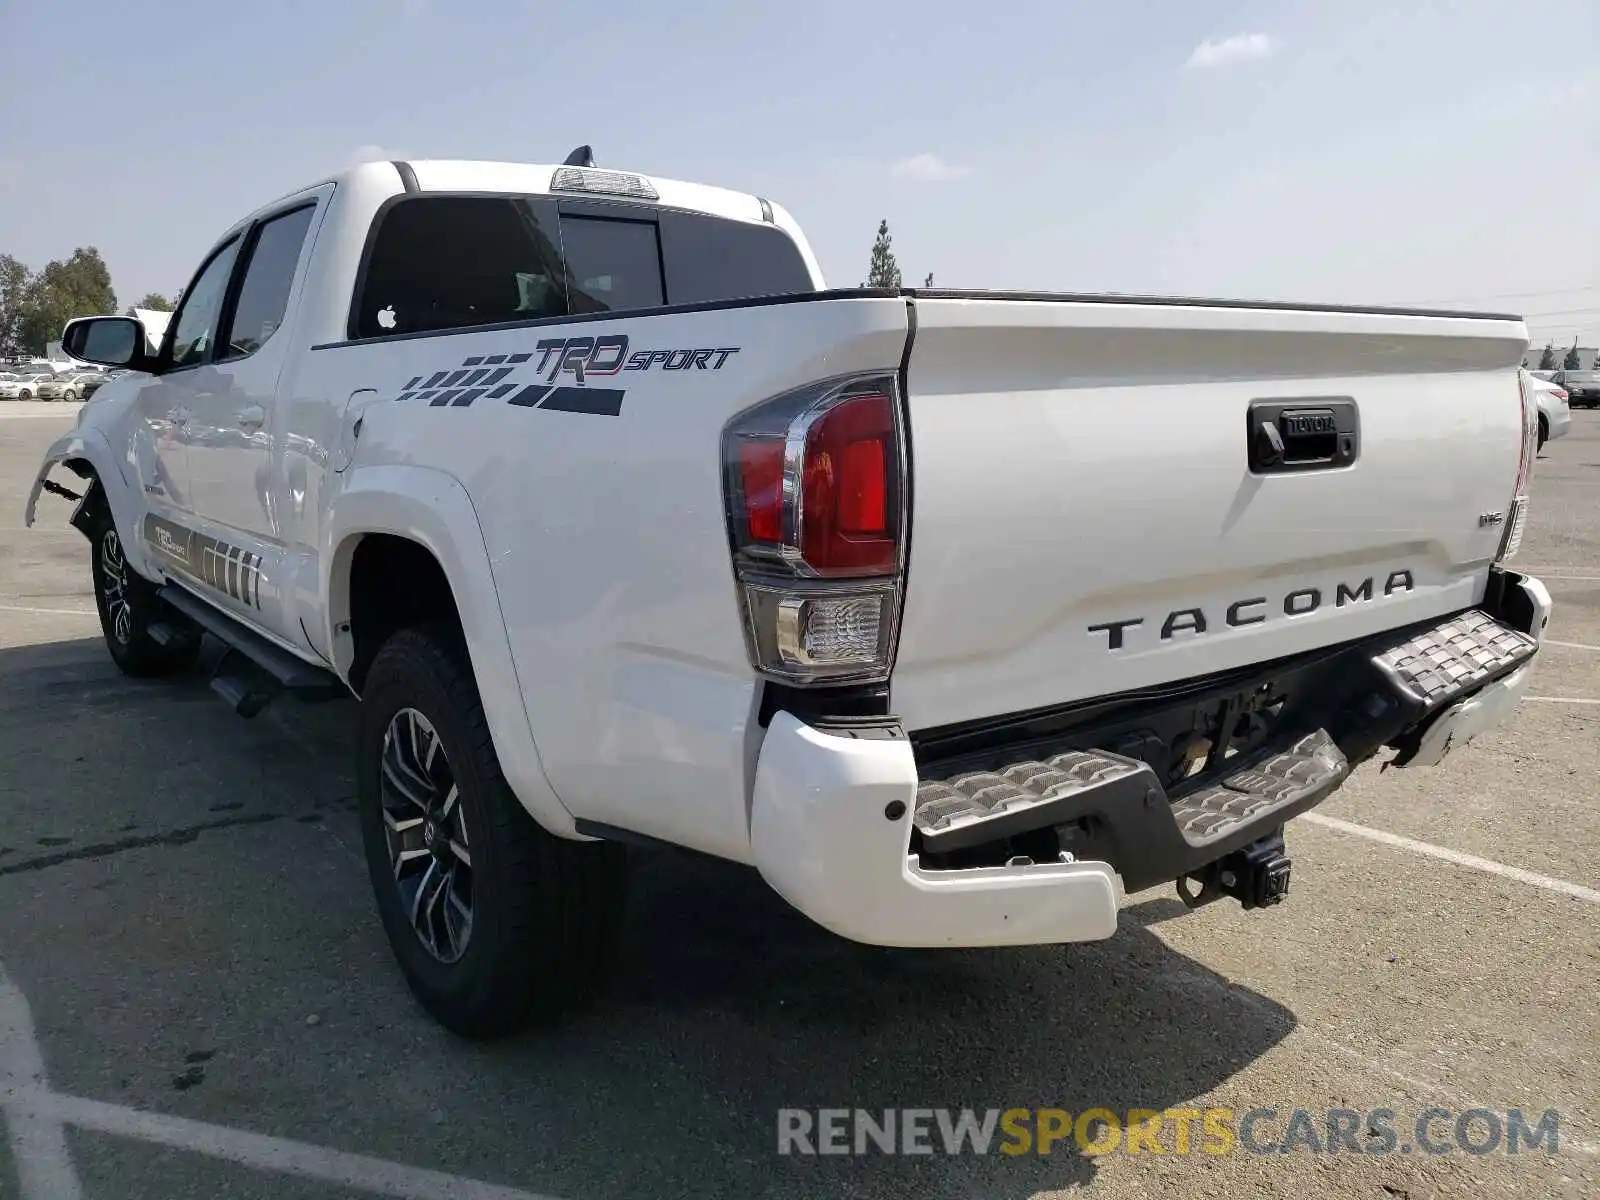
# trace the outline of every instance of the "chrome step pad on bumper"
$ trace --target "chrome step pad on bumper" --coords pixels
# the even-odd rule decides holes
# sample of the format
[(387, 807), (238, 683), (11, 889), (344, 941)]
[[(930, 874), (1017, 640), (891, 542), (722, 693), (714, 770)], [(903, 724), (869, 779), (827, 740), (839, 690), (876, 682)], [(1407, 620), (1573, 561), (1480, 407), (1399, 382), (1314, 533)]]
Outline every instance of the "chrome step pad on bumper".
[(1048, 824), (1060, 824), (1120, 804), (1169, 804), (1172, 819), (1189, 847), (1201, 848), (1221, 841), (1238, 826), (1332, 790), (1350, 771), (1346, 758), (1326, 732), (1318, 730), (1287, 745), (1258, 754), (1216, 782), (1171, 803), (1149, 765), (1106, 751), (1072, 751), (1044, 761), (1019, 762), (1000, 772), (977, 772), (945, 781), (925, 781), (919, 787), (915, 820), (925, 848), (938, 854), (977, 845)]
[(1317, 793), (1325, 794), (1344, 781), (1350, 770), (1346, 757), (1326, 731), (1319, 729), (1246, 768), (1230, 774), (1217, 783), (1178, 799), (1171, 809), (1186, 842), (1199, 848), (1222, 840), (1240, 824), (1257, 820)]
[(1142, 802), (1151, 788), (1160, 789), (1146, 764), (1102, 750), (1069, 751), (1042, 761), (1020, 761), (999, 772), (973, 772), (942, 781), (922, 781), (917, 792), (915, 823), (928, 850), (939, 852), (977, 845), (1004, 836), (1075, 818), (1081, 805), (1072, 804), (1076, 797), (1091, 795), (1097, 800)]
[(1471, 690), (1514, 669), (1537, 651), (1535, 638), (1505, 626), (1483, 611), (1471, 610), (1410, 638), (1372, 657), (1373, 664), (1388, 681), (1400, 702), (1419, 716), (1435, 711)]
[(914, 817), (922, 849), (933, 856), (961, 851), (1089, 817), (1106, 824), (1129, 861), (1115, 864), (1132, 887), (1175, 877), (1281, 825), (1285, 820), (1316, 805), (1346, 779), (1353, 767), (1341, 742), (1362, 760), (1381, 744), (1428, 723), (1448, 706), (1519, 667), (1537, 652), (1537, 640), (1473, 609), (1425, 629), (1398, 631), (1350, 648), (1347, 680), (1371, 701), (1364, 713), (1340, 714), (1326, 707), (1317, 719), (1326, 727), (1285, 731), (1280, 738), (1219, 765), (1220, 774), (1172, 798), (1148, 764), (1105, 749), (1075, 749), (920, 782)]

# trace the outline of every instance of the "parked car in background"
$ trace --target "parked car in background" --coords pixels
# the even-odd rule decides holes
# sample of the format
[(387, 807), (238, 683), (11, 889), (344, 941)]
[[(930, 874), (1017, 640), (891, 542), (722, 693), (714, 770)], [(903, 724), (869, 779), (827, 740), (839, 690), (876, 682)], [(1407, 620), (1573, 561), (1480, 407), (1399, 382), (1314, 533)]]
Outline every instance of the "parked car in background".
[(0, 383), (0, 399), (31, 400), (36, 398), (42, 382), (54, 378), (52, 373), (24, 369), (16, 373), (15, 378), (9, 382)]
[(1593, 370), (1561, 370), (1550, 375), (1550, 382), (1565, 390), (1572, 407), (1593, 407), (1600, 406), (1600, 372)]
[(83, 377), (81, 392), (81, 399), (88, 399), (102, 386), (109, 381), (109, 376), (104, 373), (97, 372), (86, 372)]
[(82, 399), (85, 394), (85, 388), (91, 380), (98, 382), (98, 378), (95, 374), (87, 372), (70, 372), (56, 375), (40, 381), (36, 394), (38, 399), (45, 400), (76, 401)]
[(1541, 450), (1548, 439), (1564, 437), (1570, 429), (1569, 393), (1557, 384), (1535, 372), (1528, 372), (1525, 386), (1536, 401), (1538, 416), (1537, 448)]

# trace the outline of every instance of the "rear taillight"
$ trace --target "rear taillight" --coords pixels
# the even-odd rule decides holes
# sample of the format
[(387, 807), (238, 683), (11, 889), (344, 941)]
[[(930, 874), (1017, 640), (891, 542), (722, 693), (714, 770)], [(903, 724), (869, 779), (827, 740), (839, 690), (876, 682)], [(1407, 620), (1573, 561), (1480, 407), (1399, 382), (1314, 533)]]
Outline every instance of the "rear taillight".
[(1526, 523), (1528, 507), (1528, 492), (1537, 451), (1538, 420), (1537, 401), (1523, 374), (1519, 371), (1518, 378), (1522, 423), (1522, 440), (1517, 475), (1504, 535), (1495, 562), (1505, 562), (1514, 556), (1519, 549)]
[(752, 664), (766, 674), (794, 683), (880, 681), (888, 677), (899, 618), (905, 522), (903, 445), (896, 382), (888, 375), (830, 381), (780, 395), (736, 417), (723, 433), (723, 476), (731, 543)]

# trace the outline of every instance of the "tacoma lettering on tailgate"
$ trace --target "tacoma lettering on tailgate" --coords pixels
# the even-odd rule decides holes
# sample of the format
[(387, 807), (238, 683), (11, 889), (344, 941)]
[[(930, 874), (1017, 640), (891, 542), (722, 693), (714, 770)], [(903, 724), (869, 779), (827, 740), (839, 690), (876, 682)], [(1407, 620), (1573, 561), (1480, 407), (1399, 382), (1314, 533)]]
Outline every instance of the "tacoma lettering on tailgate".
[[(1288, 592), (1280, 600), (1263, 596), (1240, 599), (1227, 605), (1224, 620), (1227, 627), (1238, 628), (1265, 623), (1275, 604), (1285, 617), (1305, 616), (1331, 603), (1335, 607), (1369, 602), (1398, 593), (1410, 592), (1414, 587), (1413, 572), (1404, 569), (1391, 572), (1383, 584), (1380, 597), (1373, 577), (1366, 578), (1358, 584), (1338, 583), (1331, 597), (1318, 587), (1307, 587)], [(1161, 625), (1160, 639), (1169, 640), (1179, 633), (1207, 634), (1215, 621), (1204, 609), (1196, 607), (1175, 610), (1167, 614)], [(1089, 633), (1106, 633), (1108, 650), (1115, 651), (1125, 647), (1125, 630), (1146, 624), (1144, 616), (1095, 624), (1086, 627)]]

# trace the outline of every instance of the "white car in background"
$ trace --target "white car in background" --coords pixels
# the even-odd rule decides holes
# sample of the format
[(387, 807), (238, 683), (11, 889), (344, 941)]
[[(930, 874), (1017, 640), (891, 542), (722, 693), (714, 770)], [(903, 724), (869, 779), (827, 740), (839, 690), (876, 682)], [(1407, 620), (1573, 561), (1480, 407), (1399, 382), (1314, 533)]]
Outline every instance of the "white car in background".
[(1571, 419), (1568, 394), (1565, 389), (1536, 372), (1526, 372), (1528, 389), (1536, 400), (1538, 415), (1538, 448), (1542, 449), (1548, 439), (1564, 437), (1570, 429)]
[(37, 398), (41, 384), (54, 379), (54, 374), (46, 372), (25, 370), (5, 378), (0, 378), (0, 399), (17, 400), (31, 400)]

